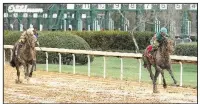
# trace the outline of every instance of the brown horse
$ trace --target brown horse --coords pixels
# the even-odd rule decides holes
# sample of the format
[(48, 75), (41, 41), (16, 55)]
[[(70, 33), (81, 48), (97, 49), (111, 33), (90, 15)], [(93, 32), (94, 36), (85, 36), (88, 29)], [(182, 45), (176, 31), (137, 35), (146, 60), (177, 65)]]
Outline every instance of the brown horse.
[[(175, 86), (177, 83), (177, 81), (176, 81), (172, 72), (172, 68), (171, 63), (170, 55), (173, 51), (174, 47), (173, 46), (173, 42), (172, 40), (165, 37), (164, 36), (162, 42), (160, 42), (160, 44), (157, 50), (152, 53), (153, 58), (151, 60), (145, 53), (147, 52), (147, 48), (145, 51), (143, 55), (143, 61), (145, 61), (147, 66), (147, 68), (150, 74), (151, 80), (152, 78), (153, 86), (153, 91), (154, 93), (158, 93), (157, 87), (156, 83), (158, 75), (161, 73), (163, 80), (163, 87), (166, 88), (167, 88), (167, 86), (164, 76), (164, 69), (166, 69), (169, 73), (174, 82)], [(155, 69), (155, 77), (154, 74), (152, 73), (151, 66), (152, 64)]]
[(21, 83), (20, 76), (20, 72), (19, 67), (22, 65), (24, 68), (25, 79), (27, 79), (27, 82), (31, 76), (32, 78), (32, 73), (36, 65), (36, 55), (35, 44), (37, 40), (36, 39), (34, 36), (35, 33), (36, 35), (36, 31), (33, 29), (29, 29), (23, 32), (23, 33), (25, 37), (24, 40), (25, 40), (24, 43), (16, 42), (13, 49), (13, 53), (12, 57), (13, 56), (11, 61), (10, 62), (10, 63), (12, 67), (16, 67), (17, 73), (17, 75), (18, 79), (16, 79), (16, 83)]

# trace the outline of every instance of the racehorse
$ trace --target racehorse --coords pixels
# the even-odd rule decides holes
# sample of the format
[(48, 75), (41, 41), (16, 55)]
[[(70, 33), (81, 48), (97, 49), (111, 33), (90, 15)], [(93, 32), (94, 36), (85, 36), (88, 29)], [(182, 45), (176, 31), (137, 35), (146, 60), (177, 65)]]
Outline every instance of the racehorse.
[(31, 28), (27, 30), (22, 33), (22, 34), (26, 34), (23, 36), (25, 36), (24, 41), (25, 39), (24, 43), (16, 42), (14, 46), (12, 56), (13, 56), (11, 62), (10, 60), (10, 64), (12, 67), (16, 67), (17, 72), (17, 76), (18, 78), (16, 79), (16, 83), (21, 83), (22, 81), (20, 79), (20, 72), (19, 67), (21, 66), (25, 67), (24, 68), (25, 79), (27, 79), (27, 82), (31, 76), (32, 78), (32, 74), (34, 69), (36, 65), (36, 54), (35, 45), (37, 40), (34, 35), (35, 34), (37, 34), (35, 30), (32, 28)]
[[(174, 82), (175, 86), (177, 83), (177, 82), (173, 75), (172, 70), (170, 55), (173, 51), (174, 49), (173, 45), (173, 40), (169, 39), (165, 37), (164, 36), (162, 42), (161, 40), (159, 47), (158, 45), (158, 49), (153, 52), (152, 53), (153, 58), (151, 58), (147, 57), (146, 52), (147, 54), (147, 47), (145, 50), (143, 54), (143, 60), (144, 62), (146, 58), (147, 59), (146, 63), (147, 62), (146, 66), (150, 74), (151, 80), (152, 78), (153, 86), (153, 91), (154, 93), (158, 93), (159, 91), (157, 89), (157, 85), (156, 83), (158, 75), (161, 73), (163, 80), (163, 87), (166, 88), (167, 88), (167, 86), (164, 76), (164, 69), (166, 69), (169, 73)], [(151, 66), (152, 64), (155, 69), (155, 77), (154, 74), (152, 73)]]

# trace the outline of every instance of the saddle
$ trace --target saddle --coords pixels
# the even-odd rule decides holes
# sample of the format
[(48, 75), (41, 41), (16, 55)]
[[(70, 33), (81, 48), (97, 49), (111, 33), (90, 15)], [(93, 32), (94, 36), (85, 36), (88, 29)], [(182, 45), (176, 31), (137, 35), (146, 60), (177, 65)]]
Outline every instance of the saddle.
[(150, 46), (148, 46), (144, 54), (144, 56), (146, 56), (150, 63), (154, 63), (154, 58), (153, 56), (154, 52), (158, 49), (152, 49), (152, 47)]

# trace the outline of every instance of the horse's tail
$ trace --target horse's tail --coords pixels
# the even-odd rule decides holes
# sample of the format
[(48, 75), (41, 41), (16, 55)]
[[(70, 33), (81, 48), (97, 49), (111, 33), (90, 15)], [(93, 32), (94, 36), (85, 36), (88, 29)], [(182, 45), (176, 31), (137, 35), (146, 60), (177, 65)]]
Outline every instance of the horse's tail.
[(14, 59), (12, 58), (11, 62), (10, 60), (10, 65), (13, 67), (17, 66), (16, 65)]

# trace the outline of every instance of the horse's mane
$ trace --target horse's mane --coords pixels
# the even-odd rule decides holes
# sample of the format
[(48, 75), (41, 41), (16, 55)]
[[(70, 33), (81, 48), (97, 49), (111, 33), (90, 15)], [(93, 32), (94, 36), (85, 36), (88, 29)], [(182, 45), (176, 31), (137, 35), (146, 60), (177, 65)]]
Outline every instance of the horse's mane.
[(34, 43), (36, 40), (34, 37), (33, 29), (34, 30), (33, 28), (29, 28), (29, 29), (23, 32), (22, 35), (26, 36), (25, 37), (25, 42), (27, 43), (32, 47), (33, 46), (34, 48)]
[(167, 58), (168, 60), (170, 53), (171, 55), (171, 49), (170, 51), (171, 47), (171, 43), (170, 45), (171, 41), (171, 40), (167, 38), (164, 38), (161, 42), (159, 48), (158, 52), (159, 50), (161, 55), (161, 56)]

